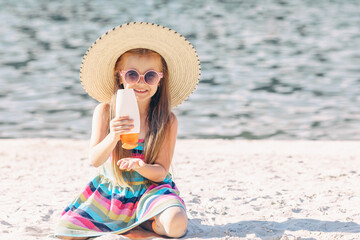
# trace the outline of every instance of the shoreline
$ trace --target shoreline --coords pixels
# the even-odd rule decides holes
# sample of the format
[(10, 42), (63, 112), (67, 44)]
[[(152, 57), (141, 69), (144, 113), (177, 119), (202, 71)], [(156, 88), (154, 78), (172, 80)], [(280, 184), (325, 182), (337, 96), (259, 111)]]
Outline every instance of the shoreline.
[[(189, 221), (187, 235), (182, 239), (290, 239), (303, 238), (326, 239), (355, 239), (360, 237), (360, 189), (358, 185), (360, 178), (360, 152), (359, 143), (355, 141), (235, 140), (224, 140), (178, 139), (171, 169), (176, 183), (186, 204)], [(63, 209), (82, 188), (93, 178), (97, 171), (87, 160), (88, 140), (54, 139), (0, 139), (0, 165), (4, 198), (0, 200), (0, 233), (3, 239), (45, 239), (46, 235), (51, 234), (57, 218)]]

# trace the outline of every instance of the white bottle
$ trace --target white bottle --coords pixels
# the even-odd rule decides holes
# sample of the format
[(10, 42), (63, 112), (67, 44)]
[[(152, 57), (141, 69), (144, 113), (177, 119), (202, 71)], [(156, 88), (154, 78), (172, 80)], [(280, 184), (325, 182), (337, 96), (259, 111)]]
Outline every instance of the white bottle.
[(123, 134), (120, 137), (123, 144), (122, 147), (126, 149), (131, 149), (137, 147), (138, 136), (140, 132), (140, 116), (136, 97), (133, 89), (120, 89), (117, 91), (116, 104), (116, 117), (127, 115), (135, 121), (133, 123), (134, 127), (129, 133)]

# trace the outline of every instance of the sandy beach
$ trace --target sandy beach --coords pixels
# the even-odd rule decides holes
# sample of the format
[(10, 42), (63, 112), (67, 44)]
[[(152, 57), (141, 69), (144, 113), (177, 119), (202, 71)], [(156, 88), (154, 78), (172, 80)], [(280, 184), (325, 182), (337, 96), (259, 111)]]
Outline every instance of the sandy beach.
[[(295, 141), (195, 140), (178, 140), (172, 167), (174, 178), (187, 205), (189, 222), (185, 239), (360, 239), (360, 148), (358, 142)], [(51, 233), (62, 210), (73, 198), (97, 173), (97, 169), (91, 166), (87, 158), (88, 141), (79, 140), (52, 139), (8, 139), (0, 141), (0, 167), (2, 194), (0, 201), (0, 239), (43, 239)], [(145, 230), (136, 229), (129, 236), (146, 235)], [(149, 237), (157, 240), (161, 237)]]

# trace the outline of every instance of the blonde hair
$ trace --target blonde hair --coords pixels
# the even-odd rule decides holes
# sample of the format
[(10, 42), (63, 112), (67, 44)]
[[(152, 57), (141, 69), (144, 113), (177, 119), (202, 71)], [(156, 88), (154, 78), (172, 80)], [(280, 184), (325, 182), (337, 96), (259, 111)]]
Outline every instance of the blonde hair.
[[(144, 159), (147, 164), (153, 164), (158, 156), (160, 149), (165, 138), (166, 133), (169, 126), (171, 114), (171, 106), (169, 93), (168, 70), (166, 62), (161, 55), (154, 51), (142, 48), (135, 49), (131, 49), (120, 56), (117, 61), (114, 68), (115, 78), (114, 91), (111, 99), (110, 108), (110, 115), (109, 122), (115, 117), (116, 109), (116, 94), (118, 89), (122, 89), (124, 88), (120, 81), (120, 75), (115, 71), (119, 65), (120, 67), (124, 54), (128, 53), (142, 55), (156, 54), (161, 57), (163, 77), (160, 82), (158, 90), (151, 99), (146, 119), (147, 129), (148, 129), (144, 141)], [(123, 187), (129, 187), (133, 192), (133, 188), (128, 184), (128, 180), (123, 170), (120, 170), (116, 163), (119, 159), (131, 156), (131, 150), (122, 149), (120, 141), (119, 141), (114, 149), (112, 153), (112, 163), (116, 184), (117, 184)], [(148, 180), (145, 184), (150, 185), (152, 181)], [(129, 171), (130, 177), (132, 176), (132, 171)]]

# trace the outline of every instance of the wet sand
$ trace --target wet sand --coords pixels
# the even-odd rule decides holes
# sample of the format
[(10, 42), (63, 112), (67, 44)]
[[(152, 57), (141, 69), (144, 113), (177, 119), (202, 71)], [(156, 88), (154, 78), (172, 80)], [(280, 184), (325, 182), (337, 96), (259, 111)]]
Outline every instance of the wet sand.
[[(175, 180), (187, 205), (189, 221), (187, 234), (184, 239), (360, 239), (360, 160), (360, 150), (358, 142), (294, 141), (270, 141), (178, 140), (172, 168)], [(72, 199), (96, 174), (97, 170), (90, 166), (87, 156), (88, 141), (79, 140), (50, 139), (15, 139), (11, 140), (0, 140), (0, 167), (2, 194), (0, 201), (0, 239), (45, 239), (46, 235), (51, 234), (57, 220), (62, 210)], [(126, 235), (133, 239), (143, 236), (150, 238), (148, 232), (139, 228)]]

